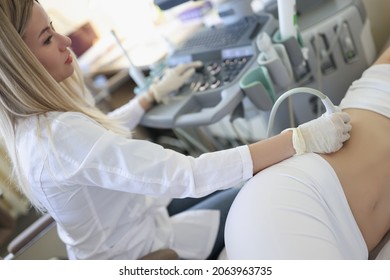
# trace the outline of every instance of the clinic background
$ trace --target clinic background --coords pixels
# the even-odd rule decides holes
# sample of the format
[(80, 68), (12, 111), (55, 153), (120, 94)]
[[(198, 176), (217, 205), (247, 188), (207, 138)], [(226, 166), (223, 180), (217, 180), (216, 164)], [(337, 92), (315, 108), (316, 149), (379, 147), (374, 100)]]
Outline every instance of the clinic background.
[[(184, 38), (179, 38), (180, 35), (184, 36), (188, 31), (182, 29), (192, 27), (190, 22), (185, 27), (173, 19), (187, 4), (162, 12), (153, 4), (153, 0), (129, 0), (124, 2), (123, 0), (113, 0), (109, 1), (101, 0), (70, 0), (66, 1), (50, 0), (42, 0), (41, 3), (47, 7), (49, 12), (53, 19), (59, 32), (69, 34), (74, 31), (87, 22), (93, 23), (97, 30), (102, 36), (112, 28), (116, 29), (118, 33), (126, 37), (131, 38), (133, 46), (132, 53), (130, 53), (136, 64), (144, 59), (148, 59), (152, 60), (158, 58), (158, 53), (142, 55), (145, 50), (139, 50), (143, 47), (153, 45), (158, 49), (157, 44), (163, 44), (160, 34), (168, 36), (176, 36), (178, 40), (184, 40)], [(390, 21), (388, 14), (390, 10), (390, 1), (384, 0), (363, 0), (369, 17), (371, 22), (372, 34), (378, 51), (380, 51), (386, 42), (390, 33), (389, 27)], [(260, 7), (262, 2), (268, 2), (265, 0), (253, 1), (261, 4), (253, 4)], [(191, 23), (196, 26), (196, 21)]]
[[(208, 17), (201, 17), (202, 14), (190, 15), (182, 12), (196, 5), (201, 5), (203, 1), (189, 2), (167, 11), (162, 11), (154, 5), (153, 0), (69, 0), (65, 1), (55, 0), (39, 0), (47, 10), (52, 19), (55, 28), (60, 33), (70, 35), (76, 47), (75, 52), (79, 57), (83, 72), (101, 100), (109, 100), (112, 107), (116, 107), (132, 97), (128, 88), (129, 95), (117, 99), (104, 89), (110, 87), (119, 90), (124, 81), (129, 78), (127, 71), (120, 71), (128, 67), (128, 62), (112, 37), (111, 31), (114, 30), (120, 38), (134, 65), (144, 70), (160, 61), (172, 51), (172, 46), (184, 41), (204, 24), (211, 25), (218, 23), (218, 16), (206, 10), (203, 11)], [(0, 149), (0, 211), (0, 256), (5, 256), (7, 243), (19, 232), (37, 218), (36, 214), (31, 212), (29, 205), (14, 189), (13, 183), (9, 181), (10, 167), (3, 149)], [(390, 0), (363, 0), (371, 25), (371, 30), (376, 49), (378, 53), (388, 44), (390, 20), (388, 13), (390, 9)], [(254, 9), (261, 9), (263, 0), (254, 0), (252, 4)], [(148, 136), (140, 129), (138, 136), (144, 138)], [(56, 236), (51, 236), (55, 241), (48, 243), (55, 247)], [(106, 79), (107, 76), (114, 76), (111, 80)], [(107, 106), (102, 109), (112, 109)], [(212, 0), (216, 3), (221, 0)]]

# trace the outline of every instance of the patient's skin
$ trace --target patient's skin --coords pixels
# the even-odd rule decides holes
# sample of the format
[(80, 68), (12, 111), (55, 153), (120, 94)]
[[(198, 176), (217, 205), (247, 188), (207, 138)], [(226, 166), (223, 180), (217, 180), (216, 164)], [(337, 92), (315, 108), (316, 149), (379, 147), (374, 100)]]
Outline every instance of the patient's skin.
[[(390, 119), (386, 117), (367, 110), (355, 109), (349, 109), (344, 111), (350, 114), (352, 122), (351, 138), (344, 144), (343, 148), (334, 154), (322, 155), (333, 167), (339, 178), (352, 211), (365, 240), (369, 251), (373, 249), (390, 229)], [(376, 64), (390, 63), (390, 47), (376, 62)]]

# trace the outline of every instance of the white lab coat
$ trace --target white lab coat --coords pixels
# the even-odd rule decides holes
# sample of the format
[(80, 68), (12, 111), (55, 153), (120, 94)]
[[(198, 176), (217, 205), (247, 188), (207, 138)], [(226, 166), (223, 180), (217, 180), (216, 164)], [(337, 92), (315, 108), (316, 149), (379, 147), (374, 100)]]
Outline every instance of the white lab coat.
[[(48, 124), (40, 118), (40, 126), (41, 140), (37, 136), (38, 121), (35, 116), (19, 122), (17, 129), (17, 141), (20, 163), (31, 184), (32, 192), (42, 203), (57, 222), (59, 235), (66, 245), (70, 259), (135, 259), (154, 250), (169, 247), (177, 250), (181, 258), (202, 259), (208, 256), (215, 240), (218, 227), (218, 212), (209, 210), (201, 210), (169, 217), (166, 208), (170, 198), (179, 197), (200, 197), (220, 189), (226, 189), (252, 177), (253, 169), (249, 149), (245, 146), (209, 154), (205, 154), (196, 159), (165, 149), (158, 145), (142, 140), (127, 139), (105, 129), (99, 124), (82, 114), (73, 112), (52, 112), (47, 115)], [(128, 127), (133, 129), (145, 112), (135, 99), (112, 114), (127, 120)], [(52, 140), (48, 136), (47, 125), (51, 128)]]

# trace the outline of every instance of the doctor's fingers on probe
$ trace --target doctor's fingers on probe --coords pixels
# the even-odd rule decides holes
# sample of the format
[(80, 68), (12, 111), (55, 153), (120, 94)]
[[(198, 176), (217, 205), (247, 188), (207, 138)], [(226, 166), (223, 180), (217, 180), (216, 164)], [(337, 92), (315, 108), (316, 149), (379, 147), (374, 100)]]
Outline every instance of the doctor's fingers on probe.
[(347, 131), (347, 133), (343, 133), (342, 136), (341, 141), (343, 142), (347, 141), (350, 137), (350, 135)]
[(345, 131), (350, 131), (352, 127), (349, 122), (350, 122), (351, 117), (350, 119), (350, 115), (344, 112), (338, 112), (334, 113), (331, 114), (326, 116), (331, 119), (331, 120), (334, 124), (337, 127), (341, 126), (344, 132)]
[(341, 112), (337, 112), (339, 113), (335, 113), (330, 116), (333, 120), (332, 120), (335, 126), (338, 127), (339, 127), (339, 133), (341, 134), (339, 139), (343, 142), (344, 142), (350, 138), (350, 136), (349, 132), (351, 131), (352, 127), (352, 126), (349, 122), (351, 118), (350, 117), (347, 113)]
[(340, 117), (343, 122), (345, 123), (349, 123), (351, 120), (351, 118), (349, 114), (345, 112), (339, 111), (336, 112), (332, 114), (339, 117)]
[(346, 140), (350, 139), (350, 135), (347, 131), (346, 133), (343, 133), (339, 139), (338, 137), (338, 147), (336, 151), (342, 147), (345, 141), (348, 141)]

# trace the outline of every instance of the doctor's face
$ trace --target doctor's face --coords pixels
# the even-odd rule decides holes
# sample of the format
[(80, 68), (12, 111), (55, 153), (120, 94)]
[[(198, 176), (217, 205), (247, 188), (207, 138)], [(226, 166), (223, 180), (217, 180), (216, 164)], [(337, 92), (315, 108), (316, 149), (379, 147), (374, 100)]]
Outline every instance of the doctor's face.
[(56, 33), (48, 16), (42, 7), (38, 3), (34, 3), (31, 16), (27, 24), (23, 39), (27, 45), (44, 67), (57, 82), (61, 82), (72, 75), (74, 71), (72, 63), (73, 60), (69, 48), (71, 45), (71, 39), (60, 34)]

